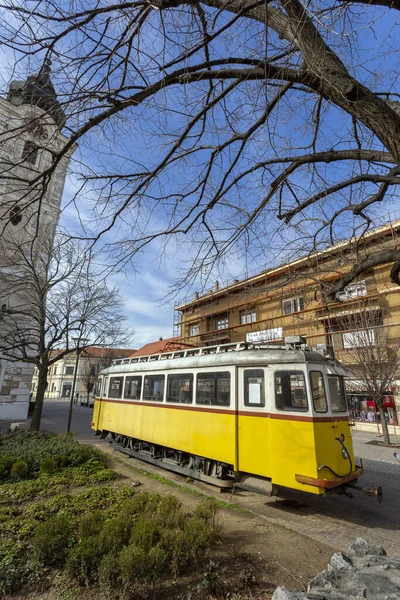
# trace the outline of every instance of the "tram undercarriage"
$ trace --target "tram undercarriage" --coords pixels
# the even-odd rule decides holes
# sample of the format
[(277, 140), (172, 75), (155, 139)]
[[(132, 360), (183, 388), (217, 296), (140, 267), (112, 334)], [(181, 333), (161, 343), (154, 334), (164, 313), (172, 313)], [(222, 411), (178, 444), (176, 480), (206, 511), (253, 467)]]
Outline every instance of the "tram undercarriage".
[[(110, 442), (110, 446), (116, 450), (154, 465), (162, 467), (166, 469), (216, 486), (222, 489), (229, 489), (233, 487), (235, 483), (235, 473), (233, 469), (233, 465), (230, 465), (161, 446), (132, 438), (127, 436), (111, 433), (112, 440)], [(106, 437), (103, 432), (101, 437)]]

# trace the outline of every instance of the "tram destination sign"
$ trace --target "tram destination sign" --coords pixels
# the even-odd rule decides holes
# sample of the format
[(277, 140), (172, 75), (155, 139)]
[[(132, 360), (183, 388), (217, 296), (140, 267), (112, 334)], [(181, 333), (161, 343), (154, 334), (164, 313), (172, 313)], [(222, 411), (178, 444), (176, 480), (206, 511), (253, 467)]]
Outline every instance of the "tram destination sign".
[(283, 330), (282, 326), (281, 327), (269, 329), (252, 332), (246, 334), (246, 342), (253, 343), (268, 342), (283, 338)]

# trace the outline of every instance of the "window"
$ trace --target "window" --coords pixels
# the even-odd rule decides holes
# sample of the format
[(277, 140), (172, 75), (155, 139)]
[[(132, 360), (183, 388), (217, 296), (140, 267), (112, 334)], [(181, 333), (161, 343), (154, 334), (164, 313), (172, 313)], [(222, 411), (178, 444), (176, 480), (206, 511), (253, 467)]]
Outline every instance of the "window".
[(341, 292), (337, 293), (337, 299), (342, 301), (347, 300), (358, 297), (365, 296), (367, 293), (366, 281), (364, 280), (358, 282), (352, 283), (345, 287)]
[(195, 325), (191, 325), (189, 328), (189, 336), (195, 336), (199, 335), (199, 325), (197, 324)]
[(282, 306), (283, 313), (284, 315), (293, 313), (298, 312), (304, 310), (304, 298), (302, 297), (294, 297), (296, 298), (291, 298), (283, 301)]
[(39, 148), (34, 142), (28, 141), (26, 141), (24, 146), (22, 156), (22, 161), (24, 161), (30, 164), (35, 165), (37, 160)]
[(72, 366), (66, 366), (65, 369), (65, 375), (73, 375), (74, 373), (74, 367)]
[(347, 412), (347, 407), (346, 398), (343, 380), (343, 377), (328, 375), (328, 381), (332, 412)]
[(245, 406), (265, 406), (264, 370), (262, 369), (244, 370), (244, 402)]
[(275, 374), (275, 382), (276, 404), (277, 409), (281, 410), (306, 411), (308, 410), (308, 406), (305, 382), (305, 378), (303, 372), (293, 371), (277, 371)]
[(104, 380), (103, 396), (106, 397), (107, 397), (108, 387), (108, 378), (107, 376)]
[(230, 372), (217, 372), (215, 373), (201, 373), (197, 375), (197, 382), (196, 403), (199, 404), (230, 406)]
[(56, 375), (57, 373), (57, 366), (54, 366), (53, 370), (53, 374)]
[(108, 397), (113, 398), (121, 398), (122, 396), (123, 382), (123, 378), (122, 376), (120, 377), (111, 377), (110, 380), (109, 390)]
[(311, 388), (314, 408), (315, 412), (320, 413), (325, 413), (328, 409), (324, 381), (322, 372), (318, 371), (311, 371), (310, 374)]
[(101, 397), (102, 387), (102, 377), (98, 378), (94, 391), (95, 396), (97, 397)]
[(240, 322), (242, 325), (255, 322), (257, 321), (256, 311), (253, 311), (249, 312), (242, 312), (240, 315)]
[(163, 375), (151, 375), (145, 376), (144, 383), (144, 390), (143, 399), (153, 401), (163, 401), (164, 394), (165, 376)]
[(192, 403), (193, 393), (193, 374), (182, 374), (180, 375), (168, 375), (168, 383), (167, 402), (185, 403), (188, 404)]
[(53, 382), (52, 386), (52, 390), (50, 391), (55, 392), (56, 390), (56, 386)]
[(363, 330), (348, 332), (342, 334), (343, 346), (345, 349), (354, 348), (365, 346), (374, 346), (375, 342), (375, 333), (373, 329), (366, 329)]
[(90, 368), (90, 374), (91, 376), (95, 376), (96, 374), (96, 367), (95, 365), (91, 365)]
[(125, 381), (125, 385), (124, 398), (140, 400), (141, 394), (142, 380), (142, 376), (128, 376)]
[(216, 328), (217, 330), (221, 330), (229, 327), (229, 318), (227, 317), (223, 317), (225, 318), (220, 318), (216, 319)]

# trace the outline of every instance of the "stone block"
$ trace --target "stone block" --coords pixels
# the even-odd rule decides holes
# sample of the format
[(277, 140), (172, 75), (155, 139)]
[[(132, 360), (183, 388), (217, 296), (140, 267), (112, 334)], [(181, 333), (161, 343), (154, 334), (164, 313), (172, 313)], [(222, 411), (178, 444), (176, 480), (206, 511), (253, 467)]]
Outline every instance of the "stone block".
[(357, 538), (349, 548), (347, 553), (349, 557), (363, 557), (367, 555), (373, 555), (386, 556), (386, 551), (381, 547), (370, 543), (362, 538)]
[(290, 590), (284, 586), (279, 586), (275, 591), (273, 595), (271, 600), (307, 600), (307, 594), (300, 592), (295, 592)]
[(11, 423), (10, 428), (11, 431), (15, 431), (16, 429), (27, 430), (28, 430), (29, 424), (26, 420), (25, 422), (19, 422)]
[(339, 551), (332, 556), (328, 569), (329, 570), (341, 571), (344, 570), (351, 570), (353, 567), (350, 559)]

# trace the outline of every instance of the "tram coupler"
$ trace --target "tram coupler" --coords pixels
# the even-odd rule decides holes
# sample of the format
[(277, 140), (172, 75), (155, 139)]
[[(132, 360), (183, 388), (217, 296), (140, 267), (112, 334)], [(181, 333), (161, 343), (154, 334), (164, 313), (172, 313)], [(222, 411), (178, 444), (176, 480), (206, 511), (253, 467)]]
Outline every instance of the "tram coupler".
[[(368, 488), (368, 487), (363, 488), (363, 487), (356, 485), (352, 486), (350, 486), (352, 490), (358, 490), (368, 495), (373, 497), (377, 500), (378, 504), (381, 504), (383, 499), (383, 491), (381, 487), (382, 486), (372, 487)], [(337, 492), (340, 493), (344, 493), (350, 497), (353, 497), (350, 491), (349, 493), (346, 492)]]

